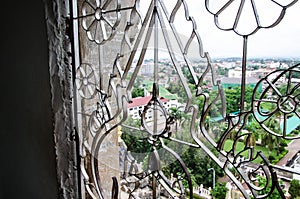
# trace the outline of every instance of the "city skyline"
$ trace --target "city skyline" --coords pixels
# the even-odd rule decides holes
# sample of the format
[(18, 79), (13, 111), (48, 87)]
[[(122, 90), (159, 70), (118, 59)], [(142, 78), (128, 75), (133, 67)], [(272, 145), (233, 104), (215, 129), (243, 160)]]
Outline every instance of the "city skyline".
[[(297, 44), (300, 44), (300, 25), (297, 24), (297, 19), (300, 19), (300, 3), (298, 2), (291, 7), (287, 8), (285, 16), (279, 24), (273, 28), (269, 29), (261, 29), (253, 35), (250, 35), (248, 39), (248, 58), (261, 58), (265, 57), (284, 58), (300, 58), (300, 50)], [(209, 53), (212, 58), (242, 57), (243, 42), (243, 38), (237, 35), (232, 31), (223, 31), (217, 28), (214, 22), (214, 17), (205, 8), (204, 1), (189, 0), (187, 2), (190, 16), (194, 17), (197, 24), (197, 31), (199, 32), (203, 45), (204, 51)], [(192, 30), (190, 22), (186, 21), (184, 17), (179, 17), (184, 14), (182, 7), (181, 7), (176, 15), (175, 24), (178, 33), (188, 38)], [(173, 0), (171, 1), (165, 2), (170, 8), (177, 2)], [(145, 7), (141, 6), (142, 13), (145, 13), (147, 3)], [(185, 27), (179, 29), (177, 27)]]

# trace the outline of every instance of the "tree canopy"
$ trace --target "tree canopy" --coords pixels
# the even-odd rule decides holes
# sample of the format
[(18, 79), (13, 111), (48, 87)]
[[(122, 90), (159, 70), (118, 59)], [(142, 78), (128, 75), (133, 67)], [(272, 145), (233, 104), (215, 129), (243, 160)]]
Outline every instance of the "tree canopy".
[(293, 179), (290, 184), (290, 186), (288, 192), (291, 196), (290, 198), (292, 199), (296, 198), (300, 196), (300, 184), (298, 180)]
[(214, 198), (219, 199), (225, 199), (227, 191), (228, 191), (228, 188), (227, 188), (225, 183), (219, 183), (215, 186), (216, 187), (212, 189), (211, 192), (214, 197)]

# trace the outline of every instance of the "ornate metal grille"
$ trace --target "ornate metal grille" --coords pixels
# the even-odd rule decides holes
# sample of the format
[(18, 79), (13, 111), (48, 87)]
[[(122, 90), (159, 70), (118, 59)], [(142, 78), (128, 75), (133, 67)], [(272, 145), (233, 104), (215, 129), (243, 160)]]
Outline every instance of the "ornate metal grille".
[[(76, 126), (78, 132), (81, 162), (82, 198), (165, 198), (193, 198), (196, 189), (191, 175), (192, 171), (184, 160), (188, 151), (197, 151), (195, 163), (208, 157), (207, 162), (213, 169), (221, 168), (222, 172), (230, 179), (245, 198), (267, 198), (276, 191), (285, 199), (285, 194), (280, 184), (279, 177), (300, 174), (296, 169), (272, 164), (263, 152), (255, 150), (253, 142), (254, 132), (248, 129), (251, 121), (255, 121), (264, 131), (264, 136), (270, 136), (270, 140), (298, 140), (299, 135), (288, 132), (290, 117), (300, 118), (299, 107), (299, 83), (292, 82), (292, 77), (299, 72), (299, 63), (286, 69), (278, 70), (261, 78), (254, 89), (250, 105), (245, 103), (247, 75), (247, 51), (248, 37), (254, 34), (262, 28), (271, 28), (279, 24), (288, 8), (298, 1), (284, 2), (270, 0), (268, 3), (280, 10), (277, 18), (267, 24), (260, 17), (261, 11), (257, 1), (235, 0), (219, 1), (205, 0), (206, 10), (213, 15), (217, 27), (222, 30), (232, 31), (243, 37), (242, 72), (240, 95), (235, 102), (239, 104), (239, 111), (234, 114), (227, 111), (225, 92), (217, 75), (209, 54), (203, 50), (203, 44), (194, 18), (189, 14), (188, 1), (180, 0), (169, 2), (162, 0), (151, 0), (147, 2), (136, 0), (73, 0), (73, 21), (75, 54), (74, 95), (74, 103)], [(172, 78), (177, 79), (179, 100), (175, 94), (171, 97), (165, 94), (164, 81), (167, 74), (172, 74)], [(132, 91), (137, 91), (142, 82), (150, 94), (143, 105), (133, 107), (135, 100), (132, 96)], [(223, 13), (233, 5), (237, 6), (232, 23), (221, 24)], [(181, 28), (175, 21), (181, 16), (191, 29), (189, 36), (182, 36), (177, 30)], [(245, 13), (251, 15), (253, 21), (245, 30), (242, 25)], [(277, 83), (282, 77), (287, 79), (286, 87), (280, 89)], [(258, 183), (258, 176), (262, 176), (266, 179), (263, 184)], [(169, 107), (167, 102), (178, 103), (174, 108)], [(145, 13), (140, 11), (140, 4), (147, 8)], [(282, 121), (282, 128), (271, 125)], [(220, 117), (216, 123), (212, 118), (216, 116)], [(167, 63), (162, 67), (162, 60)], [(266, 85), (262, 91), (261, 85)], [(265, 107), (271, 107), (266, 112)]]

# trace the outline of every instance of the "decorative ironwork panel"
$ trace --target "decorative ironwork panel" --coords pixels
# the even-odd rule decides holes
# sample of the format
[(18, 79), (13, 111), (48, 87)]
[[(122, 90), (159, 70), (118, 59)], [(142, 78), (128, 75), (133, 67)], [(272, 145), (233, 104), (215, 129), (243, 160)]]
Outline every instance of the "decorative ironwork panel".
[[(293, 77), (300, 77), (299, 64), (263, 75), (251, 90), (247, 90), (247, 83), (249, 79), (247, 75), (247, 52), (248, 38), (263, 28), (272, 28), (280, 23), (289, 7), (295, 4), (296, 0), (283, 3), (274, 0), (266, 1), (264, 5), (260, 1), (232, 0), (217, 1), (209, 0), (204, 1), (207, 12), (213, 15), (215, 25), (221, 30), (232, 31), (243, 38), (243, 47), (241, 63), (241, 77), (234, 95), (234, 100), (230, 102), (225, 89), (209, 53), (205, 51), (195, 20), (189, 13), (189, 0), (166, 1), (162, 0), (141, 1), (137, 0), (73, 0), (73, 23), (75, 56), (74, 63), (74, 97), (75, 120), (78, 134), (81, 162), (82, 198), (192, 198), (196, 195), (209, 198), (212, 194), (202, 186), (208, 186), (210, 182), (207, 176), (220, 177), (227, 178), (236, 193), (246, 198), (267, 198), (276, 193), (279, 197), (286, 198), (280, 179), (290, 179), (293, 174), (300, 175), (300, 171), (288, 166), (292, 160), (284, 166), (274, 164), (270, 155), (255, 147), (258, 135), (263, 148), (271, 151), (276, 147), (278, 154), (285, 150), (286, 141), (299, 139), (297, 127), (300, 122), (299, 101), (299, 82), (294, 81)], [(266, 3), (275, 12), (271, 20), (264, 13)], [(180, 33), (181, 28), (186, 28), (191, 33), (187, 36)], [(234, 104), (236, 111), (231, 113)]]

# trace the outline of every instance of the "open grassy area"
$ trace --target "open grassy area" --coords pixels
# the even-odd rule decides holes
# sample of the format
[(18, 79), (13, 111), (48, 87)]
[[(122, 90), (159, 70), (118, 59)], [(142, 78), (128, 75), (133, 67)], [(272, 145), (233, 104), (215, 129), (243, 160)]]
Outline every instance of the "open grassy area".
[[(269, 157), (269, 153), (267, 148), (262, 146), (255, 146), (254, 149), (254, 156), (258, 153), (256, 152), (262, 151), (264, 155), (268, 158)], [(225, 143), (223, 151), (229, 152), (231, 148), (232, 149), (234, 141), (232, 140), (227, 139)], [(236, 146), (236, 152), (239, 152), (243, 150), (245, 145), (244, 144), (244, 143), (239, 141)], [(275, 164), (280, 161), (280, 160), (287, 152), (286, 150), (284, 153), (279, 155), (281, 157), (274, 160), (270, 161), (274, 164)], [(276, 157), (277, 157), (276, 150), (272, 150), (270, 154), (271, 156)], [(244, 152), (240, 154), (246, 158), (248, 158), (248, 151), (244, 151)], [(257, 160), (256, 158), (253, 162), (257, 163), (261, 163), (261, 159), (259, 157)]]

